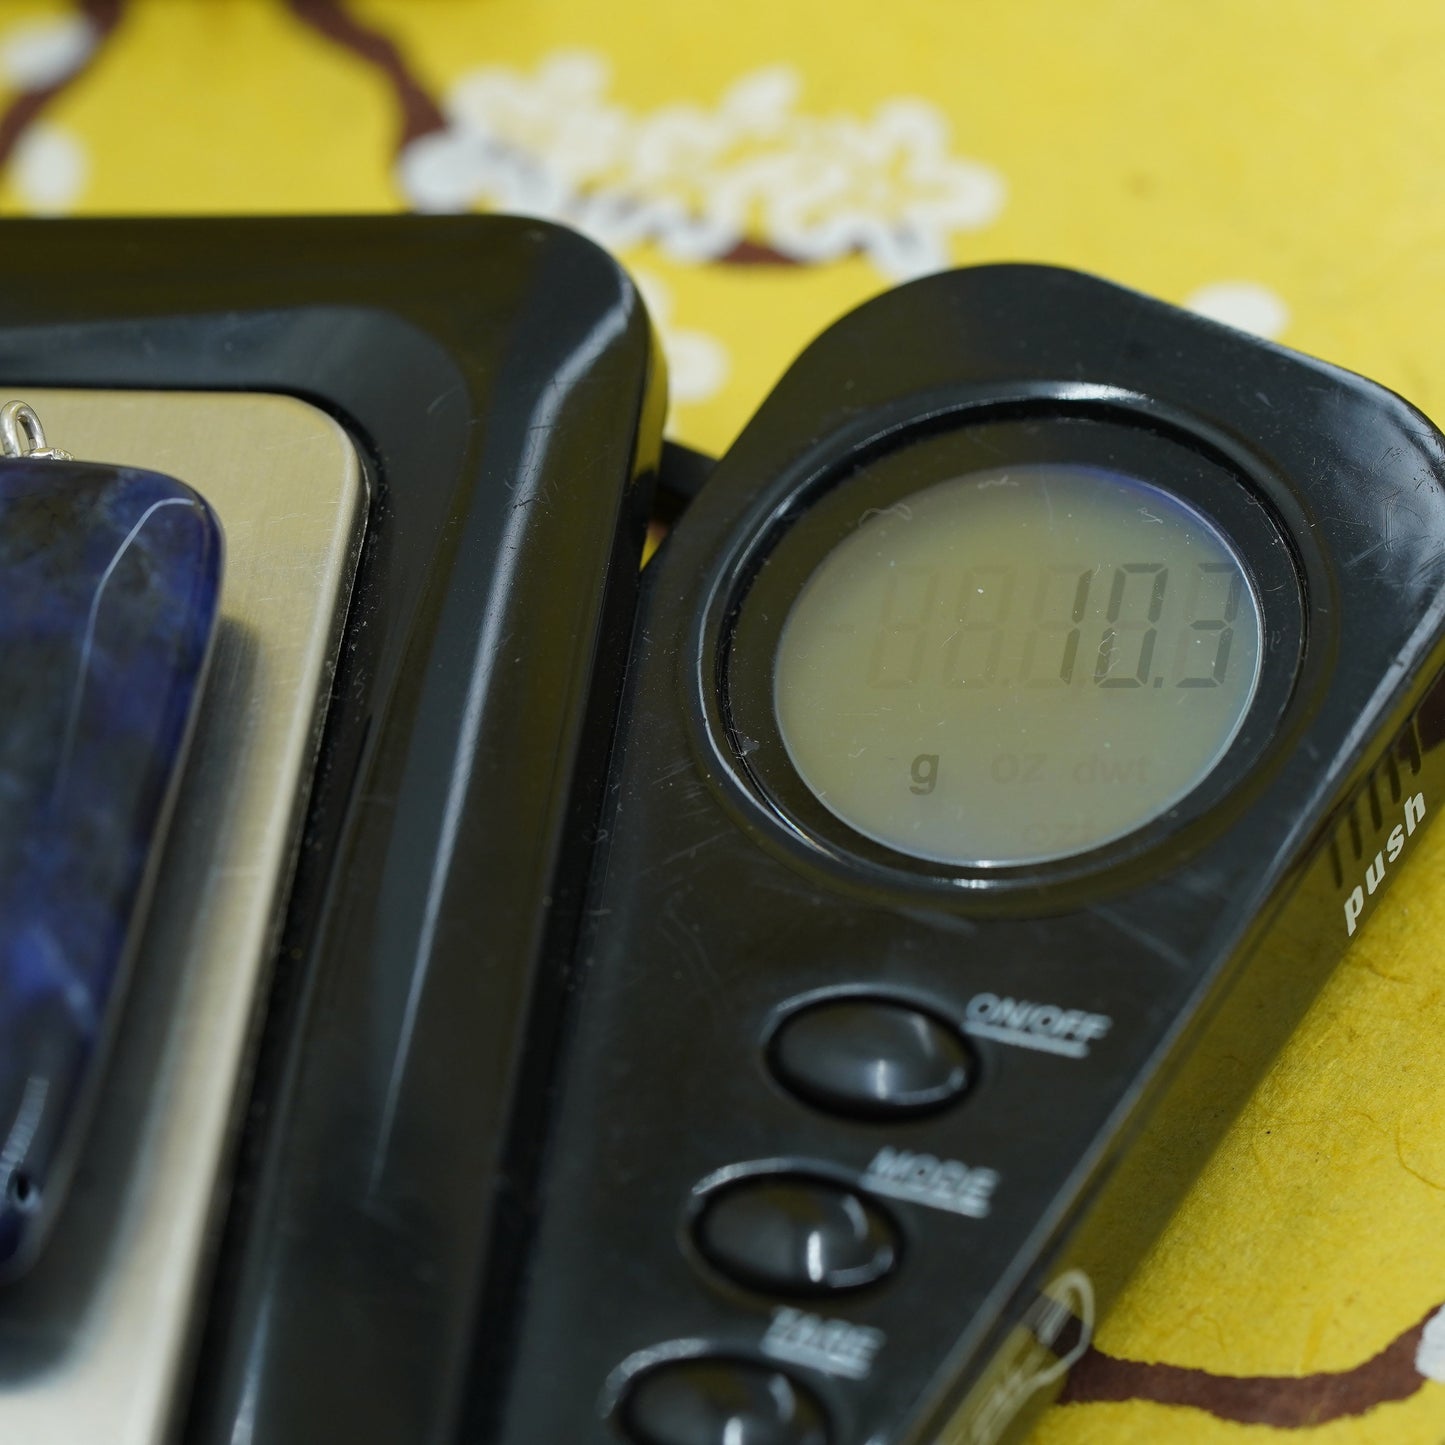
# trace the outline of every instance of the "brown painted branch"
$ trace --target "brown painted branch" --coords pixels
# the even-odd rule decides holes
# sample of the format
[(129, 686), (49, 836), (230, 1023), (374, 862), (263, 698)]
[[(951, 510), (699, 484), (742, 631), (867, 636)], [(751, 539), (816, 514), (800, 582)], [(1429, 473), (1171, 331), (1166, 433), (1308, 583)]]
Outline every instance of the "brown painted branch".
[(90, 22), (95, 32), (95, 43), (83, 64), (51, 85), (20, 93), (0, 117), (0, 166), (7, 164), (24, 134), (39, 116), (55, 99), (78, 81), (95, 63), (106, 40), (122, 18), (125, 0), (81, 0), (78, 9)]
[(721, 264), (744, 266), (780, 266), (795, 267), (807, 264), (795, 257), (765, 244), (744, 238), (728, 252), (715, 258)]
[(398, 143), (398, 151), (417, 138), (446, 128), (448, 122), (438, 103), (414, 73), (398, 45), (388, 37), (363, 25), (348, 12), (341, 0), (288, 0), (295, 16), (327, 39), (347, 50), (378, 70), (390, 84), (402, 118), (402, 128)]
[(1432, 1312), (1376, 1354), (1351, 1370), (1296, 1376), (1227, 1376), (1200, 1369), (1114, 1358), (1091, 1347), (1072, 1368), (1060, 1399), (1061, 1404), (1145, 1400), (1163, 1404), (1191, 1406), (1225, 1420), (1289, 1429), (1315, 1426), (1344, 1417), (1361, 1415), (1383, 1403), (1405, 1399), (1417, 1392), (1424, 1383), (1414, 1364), (1421, 1334)]

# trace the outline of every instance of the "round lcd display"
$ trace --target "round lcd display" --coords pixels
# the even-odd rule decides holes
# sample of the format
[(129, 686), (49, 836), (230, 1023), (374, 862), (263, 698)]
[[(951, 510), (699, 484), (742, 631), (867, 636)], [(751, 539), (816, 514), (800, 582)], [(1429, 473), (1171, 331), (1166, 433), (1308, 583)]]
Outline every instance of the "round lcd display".
[(1238, 554), (1214, 523), (1170, 493), (1136, 477), (1076, 464), (1033, 464), (966, 474), (920, 490), (863, 520), (816, 568), (793, 603), (778, 640), (772, 704), (792, 767), (825, 807), (859, 834), (915, 858), (956, 866), (1027, 864), (1063, 858), (1115, 841), (1165, 812), (1197, 786), (1224, 755), (1250, 707), (1261, 669), (1260, 604)]

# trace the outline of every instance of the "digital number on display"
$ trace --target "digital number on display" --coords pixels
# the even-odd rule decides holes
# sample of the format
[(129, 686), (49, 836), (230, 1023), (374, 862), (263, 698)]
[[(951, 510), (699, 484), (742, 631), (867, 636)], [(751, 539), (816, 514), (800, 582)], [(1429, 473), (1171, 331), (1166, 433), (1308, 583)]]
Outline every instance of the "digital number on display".
[[(961, 577), (936, 568), (890, 568), (868, 658), (867, 685), (876, 688), (907, 688), (932, 681), (949, 688), (1019, 683), (1028, 687), (1067, 687), (1086, 678), (1105, 689), (1128, 690), (1148, 687), (1214, 688), (1225, 682), (1244, 579), (1233, 562), (1199, 562), (1188, 572), (1182, 609), (1175, 616), (1179, 583), (1171, 590), (1171, 568), (1163, 561), (1138, 561), (1107, 567), (1062, 562), (1027, 569), (1003, 563), (964, 568)], [(1154, 672), (1157, 658), (1168, 672)]]

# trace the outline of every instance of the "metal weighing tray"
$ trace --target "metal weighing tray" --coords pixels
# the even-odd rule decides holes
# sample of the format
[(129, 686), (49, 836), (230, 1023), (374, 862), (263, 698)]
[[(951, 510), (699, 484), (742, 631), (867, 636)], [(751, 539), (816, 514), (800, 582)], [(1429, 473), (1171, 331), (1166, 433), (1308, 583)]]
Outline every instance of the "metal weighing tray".
[(228, 553), (214, 666), (125, 1015), (76, 1183), (36, 1269), (0, 1296), (0, 1438), (61, 1445), (90, 1440), (139, 1445), (156, 1439), (170, 1418), (177, 1381), (190, 1355), (217, 1190), (242, 1095), (254, 1026), (295, 858), (365, 512), (366, 482), (345, 430), (315, 407), (288, 397), (248, 394), (47, 391), (11, 382), (77, 457), (159, 470), (189, 482), (211, 502), (226, 531)]

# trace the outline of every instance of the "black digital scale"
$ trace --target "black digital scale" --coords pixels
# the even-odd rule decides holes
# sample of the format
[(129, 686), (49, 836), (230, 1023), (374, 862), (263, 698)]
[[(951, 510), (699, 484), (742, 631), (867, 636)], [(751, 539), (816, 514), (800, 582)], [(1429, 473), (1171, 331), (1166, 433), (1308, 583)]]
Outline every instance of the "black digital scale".
[[(809, 347), (709, 476), (637, 586), (641, 528), (660, 452), (661, 382), (645, 319), (623, 275), (576, 237), (526, 221), (373, 221), (16, 226), (10, 233), (0, 364), (10, 386), (183, 388), (297, 395), (343, 425), (370, 483), (369, 513), (289, 906), (237, 1152), (216, 1178), (217, 1253), (197, 1266), (191, 1310), (199, 1346), (153, 1436), (198, 1441), (671, 1445), (980, 1445), (1023, 1438), (1122, 1282), (1103, 1236), (1134, 1219), (1141, 1254), (1169, 1201), (1135, 1199), (1115, 1169), (1242, 970), (1255, 977), (1285, 945), (1319, 978), (1361, 924), (1438, 804), (1445, 518), (1442, 439), (1416, 411), (1371, 383), (1095, 280), (1042, 267), (989, 267), (932, 277), (868, 303)], [(108, 1267), (101, 1251), (52, 1336), (79, 1342)], [(75, 1248), (63, 1213), (35, 1279)]]

